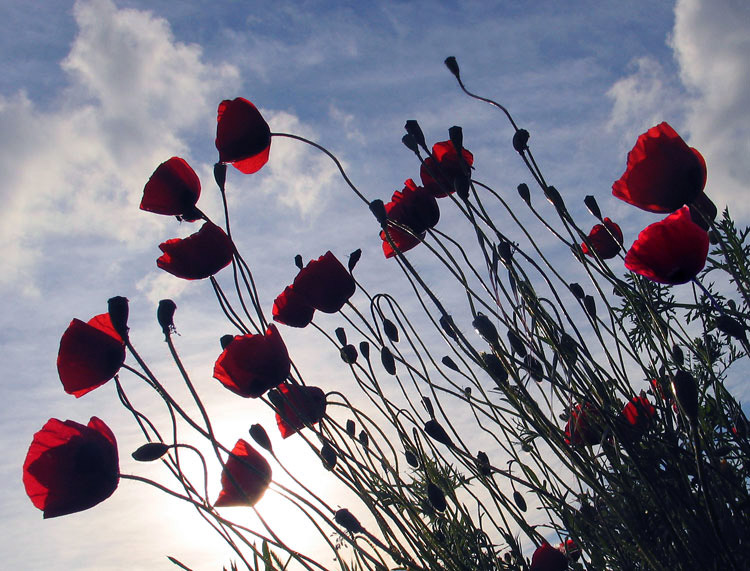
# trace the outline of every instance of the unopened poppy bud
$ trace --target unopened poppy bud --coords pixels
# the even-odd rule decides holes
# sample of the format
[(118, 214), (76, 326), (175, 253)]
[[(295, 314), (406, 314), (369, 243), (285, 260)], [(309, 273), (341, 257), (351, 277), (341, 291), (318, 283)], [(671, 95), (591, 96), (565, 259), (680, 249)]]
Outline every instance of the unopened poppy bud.
[(330, 471), (333, 470), (337, 462), (337, 456), (334, 449), (330, 444), (326, 442), (322, 447), (320, 451), (320, 455), (322, 463), (325, 469)]
[(213, 173), (214, 171), (214, 178), (220, 190), (224, 192), (225, 188), (227, 164), (219, 162), (214, 165)]
[(140, 462), (148, 462), (156, 460), (162, 457), (169, 449), (169, 445), (159, 442), (151, 442), (141, 446), (135, 451), (132, 454), (133, 459)]
[(592, 318), (596, 318), (596, 309), (595, 302), (594, 298), (590, 295), (586, 295), (584, 298), (584, 307), (586, 311)]
[(269, 452), (273, 453), (272, 445), (266, 431), (261, 424), (252, 424), (249, 430), (249, 434), (258, 445)]
[(595, 197), (591, 195), (587, 195), (584, 199), (584, 202), (587, 207), (589, 211), (593, 216), (599, 220), (602, 220), (602, 215)]
[(556, 209), (560, 213), (565, 212), (565, 207), (564, 202), (558, 190), (553, 186), (547, 186), (544, 190), (545, 195), (548, 200)]
[(463, 138), (462, 128), (459, 126), (453, 126), (449, 128), (449, 138), (455, 149), (458, 154), (459, 160), (462, 160)]
[(347, 343), (347, 337), (345, 331), (342, 327), (337, 327), (335, 330), (335, 334), (341, 345), (346, 345)]
[(425, 423), (424, 430), (430, 437), (439, 442), (448, 446), (453, 446), (453, 442), (443, 427), (435, 420), (431, 419)]
[(513, 498), (514, 502), (521, 512), (526, 512), (527, 508), (526, 502), (520, 492), (514, 490), (513, 494)]
[(499, 389), (507, 387), (508, 373), (497, 356), (490, 353), (482, 353), (481, 356), (485, 369), (495, 382)]
[(355, 435), (355, 422), (350, 419), (346, 421), (346, 431), (349, 436), (353, 438)]
[(527, 370), (529, 374), (535, 381), (540, 382), (544, 379), (544, 371), (541, 362), (536, 359), (530, 355), (527, 355), (524, 359), (524, 365)]
[(572, 283), (568, 286), (571, 292), (579, 300), (584, 298), (585, 294), (581, 286), (577, 283)]
[(672, 358), (676, 365), (682, 366), (684, 362), (684, 355), (682, 349), (678, 345), (674, 345), (671, 352)]
[(431, 418), (434, 418), (435, 414), (434, 413), (434, 408), (429, 397), (423, 397), (422, 399), (422, 403)]
[(514, 149), (518, 152), (521, 153), (528, 149), (528, 145), (527, 145), (530, 135), (528, 131), (524, 129), (519, 129), (514, 133), (512, 141)]
[(492, 471), (488, 456), (485, 452), (479, 451), (477, 455), (476, 462), (477, 468), (480, 474), (484, 476), (487, 476), (491, 475)]
[(381, 362), (384, 368), (389, 374), (394, 375), (396, 374), (396, 370), (395, 361), (393, 356), (391, 352), (386, 346), (381, 349)]
[(116, 296), (108, 299), (108, 311), (111, 322), (114, 329), (119, 334), (123, 341), (128, 341), (128, 326), (127, 326), (129, 310), (128, 303), (128, 299), (122, 296)]
[(386, 336), (390, 341), (395, 342), (399, 342), (399, 335), (398, 330), (394, 323), (387, 319), (383, 319), (383, 329)]
[(406, 449), (405, 454), (405, 458), (408, 464), (414, 468), (418, 468), (419, 466), (419, 462), (416, 456), (412, 451)]
[(370, 202), (369, 207), (371, 211), (380, 225), (384, 228), (387, 224), (387, 215), (383, 201), (379, 199), (377, 199)]
[(163, 333), (168, 336), (175, 331), (175, 327), (173, 321), (174, 314), (176, 310), (176, 305), (174, 301), (170, 299), (165, 299), (159, 301), (157, 312), (157, 320), (162, 329)]
[(442, 315), (439, 320), (439, 322), (444, 332), (453, 340), (457, 340), (457, 336), (455, 330), (455, 326), (451, 317), (446, 315)]
[(513, 253), (510, 242), (502, 239), (497, 245), (496, 249), (501, 261), (502, 261), (506, 268), (510, 267), (512, 261)]
[(338, 509), (334, 516), (334, 521), (351, 533), (360, 533), (363, 529), (359, 521), (346, 509)]
[(469, 196), (470, 184), (470, 177), (464, 174), (460, 174), (455, 176), (453, 180), (453, 187), (457, 195), (463, 200), (468, 200)]
[(458, 79), (460, 79), (460, 71), (457, 62), (456, 58), (453, 56), (448, 56), (444, 61), (445, 65), (454, 76)]
[(358, 355), (355, 347), (351, 344), (347, 344), (340, 349), (340, 354), (341, 358), (344, 362), (348, 364), (352, 364), (356, 362)]
[(737, 320), (727, 315), (720, 315), (715, 321), (717, 329), (729, 336), (741, 340), (746, 338), (746, 328)]
[(473, 321), (472, 324), (479, 335), (489, 344), (494, 348), (498, 342), (498, 334), (497, 330), (487, 316), (480, 312), (479, 312)]
[(285, 398), (278, 390), (274, 389), (269, 391), (267, 395), (272, 405), (278, 410), (282, 410), (285, 402)]
[(413, 135), (408, 133), (402, 136), (402, 143), (410, 150), (415, 153), (418, 153), (419, 151), (418, 143), (417, 142)]
[(227, 335), (223, 335), (220, 339), (220, 343), (222, 350), (226, 349), (229, 344), (234, 340), (234, 336), (230, 334), (225, 334)]
[(527, 355), (527, 351), (525, 346), (521, 338), (520, 338), (514, 331), (510, 330), (506, 333), (510, 344), (513, 351), (523, 358)]
[(358, 438), (359, 442), (365, 447), (367, 447), (369, 443), (369, 437), (367, 433), (363, 430), (359, 432)]
[(570, 366), (574, 365), (577, 359), (578, 350), (576, 342), (573, 337), (566, 333), (562, 333), (558, 346), (559, 352), (564, 361)]
[(368, 342), (364, 341), (363, 341), (359, 343), (360, 352), (365, 359), (369, 361), (370, 350), (369, 349), (370, 347)]
[(405, 129), (409, 135), (413, 137), (417, 144), (426, 149), (426, 141), (423, 132), (421, 128), (416, 120), (407, 120), (405, 125)]
[(520, 197), (530, 206), (530, 191), (529, 186), (524, 183), (518, 184), (517, 190)]
[(302, 256), (300, 254), (296, 254), (294, 260), (295, 265), (298, 269), (302, 270), (304, 267)]
[(446, 498), (444, 493), (438, 486), (431, 482), (428, 482), (427, 487), (427, 493), (430, 503), (435, 510), (442, 512), (447, 509), (447, 503)]
[(444, 356), (441, 360), (442, 363), (447, 367), (459, 373), (459, 369), (455, 362), (448, 356)]
[(361, 257), (362, 251), (361, 249), (357, 249), (349, 255), (348, 264), (347, 264), (349, 272), (351, 273)]
[(698, 389), (696, 381), (692, 375), (687, 371), (681, 369), (676, 372), (672, 380), (672, 390), (680, 406), (684, 413), (691, 422), (697, 420), (698, 412)]

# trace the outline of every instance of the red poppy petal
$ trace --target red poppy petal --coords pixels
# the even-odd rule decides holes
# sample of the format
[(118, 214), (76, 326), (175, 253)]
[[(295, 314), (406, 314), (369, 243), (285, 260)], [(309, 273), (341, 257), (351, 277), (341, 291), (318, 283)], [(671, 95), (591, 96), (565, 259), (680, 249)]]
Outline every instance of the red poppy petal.
[(356, 287), (354, 280), (351, 275), (332, 253), (328, 252), (316, 260), (312, 260), (300, 271), (295, 279), (292, 287), (300, 295), (314, 308), (326, 313), (334, 313), (340, 310), (349, 298), (354, 294)]
[(325, 394), (320, 388), (316, 387), (281, 384), (278, 388), (283, 397), (281, 407), (276, 416), (277, 424), (281, 434), (284, 439), (298, 432), (307, 424), (313, 424), (319, 422), (325, 414), (326, 408), (326, 401)]
[(196, 173), (184, 159), (177, 157), (173, 157), (157, 167), (144, 188), (144, 192), (140, 207), (143, 210), (166, 215), (182, 215), (191, 211), (199, 198), (201, 189), (200, 181)]
[(158, 267), (178, 277), (185, 279), (203, 279), (213, 275), (225, 267), (231, 262), (234, 251), (234, 246), (231, 240), (221, 228), (210, 222), (206, 222), (199, 231), (184, 239), (172, 239), (158, 245), (164, 254), (156, 260)]
[(312, 320), (315, 309), (306, 302), (305, 298), (297, 293), (292, 286), (287, 286), (283, 292), (274, 301), (272, 311), (274, 321), (290, 326), (302, 328), (308, 325)]
[(218, 108), (216, 146), (220, 156), (220, 162), (232, 163), (244, 173), (250, 174), (260, 169), (268, 160), (271, 140), (270, 129), (257, 108), (249, 101), (243, 98), (222, 101)]
[(270, 466), (263, 456), (244, 440), (240, 439), (237, 442), (225, 464), (221, 477), (222, 488), (218, 497), (214, 504), (215, 507), (241, 506), (252, 506), (260, 500), (271, 481), (272, 471)]

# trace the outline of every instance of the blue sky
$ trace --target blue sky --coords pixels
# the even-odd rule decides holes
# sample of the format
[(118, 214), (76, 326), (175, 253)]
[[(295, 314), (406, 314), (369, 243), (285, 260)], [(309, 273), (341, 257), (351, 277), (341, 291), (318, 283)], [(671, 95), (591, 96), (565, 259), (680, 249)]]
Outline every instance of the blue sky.
[[(0, 503), (6, 526), (0, 545), (7, 568), (171, 569), (164, 555), (182, 556), (197, 569), (217, 569), (228, 560), (217, 546), (186, 545), (181, 512), (127, 481), (111, 499), (89, 512), (46, 522), (23, 494), (19, 471), (32, 435), (51, 416), (83, 422), (95, 413), (110, 424), (120, 440), (124, 472), (140, 470), (127, 456), (140, 440), (116, 404), (112, 385), (77, 400), (63, 393), (54, 367), (60, 335), (73, 317), (87, 319), (105, 310), (108, 297), (119, 294), (131, 298), (131, 327), (145, 351), (170, 374), (152, 317), (157, 299), (173, 296), (180, 308), (181, 347), (217, 408), (225, 397), (210, 378), (218, 337), (225, 332), (206, 283), (185, 283), (157, 271), (158, 242), (190, 231), (171, 220), (138, 211), (143, 185), (157, 164), (176, 154), (187, 159), (203, 179), (203, 209), (218, 220), (220, 212), (211, 179), (216, 106), (221, 99), (244, 96), (260, 107), (273, 130), (308, 135), (336, 152), (366, 197), (388, 199), (407, 177), (418, 177), (418, 164), (400, 142), (405, 119), (418, 118), (430, 142), (445, 140), (449, 126), (460, 124), (482, 178), (511, 193), (526, 177), (510, 147), (511, 131), (498, 113), (462, 96), (441, 62), (449, 54), (457, 57), (469, 88), (502, 101), (532, 134), (532, 146), (549, 177), (571, 205), (594, 193), (606, 215), (621, 221), (628, 242), (651, 218), (616, 201), (609, 194), (637, 134), (665, 119), (707, 158), (710, 195), (746, 223), (750, 218), (745, 182), (750, 179), (750, 66), (750, 7), (735, 1), (684, 0), (627, 6), (619, 2), (462, 2), (369, 2), (360, 6), (339, 2), (191, 2), (91, 0), (29, 3), (8, 0), (0, 8), (0, 200), (2, 204), (2, 349)], [(293, 255), (314, 258), (331, 248), (341, 259), (358, 246), (365, 250), (362, 265), (374, 289), (404, 286), (379, 252), (376, 223), (321, 156), (288, 141), (274, 141), (271, 162), (252, 178), (230, 172), (229, 187), (239, 245), (256, 272), (267, 307), (294, 275)], [(232, 441), (257, 419), (270, 425), (269, 412), (233, 401), (225, 439)], [(327, 361), (305, 349), (304, 336), (290, 333), (289, 343), (320, 376), (338, 374)]]

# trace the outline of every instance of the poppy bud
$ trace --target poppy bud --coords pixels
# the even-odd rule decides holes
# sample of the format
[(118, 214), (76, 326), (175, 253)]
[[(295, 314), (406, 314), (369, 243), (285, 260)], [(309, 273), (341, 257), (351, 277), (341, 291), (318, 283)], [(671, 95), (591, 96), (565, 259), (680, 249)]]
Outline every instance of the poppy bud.
[(364, 358), (369, 361), (369, 343), (365, 341), (361, 341), (359, 345), (360, 351)]
[(140, 462), (148, 462), (156, 460), (162, 457), (168, 450), (170, 446), (161, 442), (151, 442), (141, 446), (135, 451), (132, 454), (133, 459)]
[(422, 399), (422, 403), (431, 418), (434, 418), (435, 414), (434, 413), (434, 408), (429, 397), (423, 397)]
[(326, 442), (322, 447), (320, 451), (320, 455), (324, 468), (329, 471), (333, 470), (337, 462), (337, 456), (334, 449), (330, 444)]
[(446, 498), (444, 493), (438, 486), (431, 482), (428, 482), (427, 487), (427, 493), (429, 501), (433, 508), (440, 512), (446, 511), (447, 507), (447, 503)]
[(701, 192), (692, 203), (689, 204), (690, 215), (693, 222), (705, 230), (708, 231), (710, 227), (710, 223), (715, 220), (718, 212), (716, 205), (709, 199), (705, 193)]
[(497, 346), (498, 342), (498, 333), (496, 328), (485, 314), (479, 312), (473, 321), (472, 324), (479, 335), (489, 344), (493, 347)]
[(556, 209), (561, 215), (565, 211), (565, 207), (564, 202), (558, 190), (553, 186), (546, 186), (544, 190), (545, 195), (548, 200)]
[(358, 355), (355, 347), (351, 344), (347, 344), (340, 349), (340, 354), (341, 358), (344, 362), (348, 364), (352, 364), (356, 362)]
[(677, 345), (672, 346), (672, 358), (676, 365), (682, 366), (684, 362), (684, 355), (682, 349)]
[(335, 330), (335, 334), (341, 345), (346, 345), (347, 343), (347, 339), (346, 334), (343, 328), (338, 326)]
[(157, 319), (166, 337), (176, 330), (173, 321), (174, 314), (176, 310), (176, 305), (174, 301), (169, 299), (164, 299), (159, 302), (157, 313)]
[(462, 156), (461, 152), (463, 148), (463, 137), (462, 128), (459, 126), (452, 126), (449, 130), (449, 138), (455, 149), (458, 155), (460, 161)]
[(363, 529), (359, 521), (346, 509), (340, 509), (335, 512), (334, 521), (351, 533), (360, 533)]
[(497, 356), (489, 353), (482, 353), (481, 356), (485, 369), (495, 382), (499, 389), (507, 387), (508, 373)]
[(384, 368), (389, 374), (394, 375), (396, 374), (396, 370), (395, 361), (391, 352), (386, 346), (381, 349), (381, 362)]
[(544, 379), (544, 372), (542, 364), (536, 359), (530, 355), (527, 355), (524, 359), (524, 366), (535, 381), (540, 382)]
[(586, 311), (592, 319), (596, 317), (596, 309), (595, 302), (594, 298), (590, 295), (586, 295), (584, 298), (584, 307)]
[(409, 450), (405, 450), (405, 458), (408, 464), (414, 468), (418, 468), (419, 466), (419, 462), (415, 454)]
[(444, 356), (441, 361), (445, 366), (459, 373), (459, 369), (455, 362), (448, 356)]
[(351, 273), (358, 262), (360, 258), (362, 253), (361, 249), (357, 249), (349, 255), (348, 264), (347, 264), (349, 272)]
[(301, 270), (304, 268), (302, 257), (300, 254), (296, 254), (298, 255), (295, 255), (294, 262), (296, 267)]
[(562, 333), (558, 346), (559, 352), (564, 361), (569, 365), (572, 366), (576, 363), (578, 353), (576, 341), (568, 333)]
[(380, 225), (384, 228), (387, 224), (387, 215), (383, 201), (379, 199), (377, 199), (370, 202), (369, 207), (371, 211)]
[(727, 315), (720, 315), (715, 321), (717, 329), (729, 336), (741, 340), (746, 339), (745, 326), (735, 319)]
[(416, 140), (413, 135), (408, 133), (403, 136), (401, 140), (404, 145), (410, 150), (415, 153), (415, 154), (419, 152), (419, 148)]
[(448, 446), (454, 446), (451, 439), (443, 427), (435, 420), (431, 419), (425, 423), (424, 430), (430, 437), (439, 442)]
[(524, 129), (519, 129), (514, 133), (512, 143), (515, 150), (520, 153), (528, 149), (528, 145), (527, 145), (530, 135), (528, 131)]
[(417, 121), (415, 120), (407, 120), (405, 125), (405, 129), (408, 134), (412, 136), (417, 144), (426, 149), (426, 143), (424, 135)]
[(220, 339), (220, 343), (222, 350), (227, 348), (228, 345), (234, 340), (234, 336), (230, 334), (225, 334), (227, 335), (223, 335)]
[(285, 400), (284, 396), (277, 390), (275, 389), (269, 391), (267, 395), (272, 405), (277, 409), (282, 410)]
[(596, 218), (601, 221), (602, 217), (598, 204), (594, 196), (588, 195), (584, 198), (584, 202), (588, 209), (591, 214)]
[(682, 410), (689, 420), (693, 421), (697, 420), (698, 412), (698, 389), (696, 381), (690, 373), (684, 370), (678, 370), (675, 374), (672, 380), (672, 390)]
[(526, 502), (520, 492), (514, 490), (513, 494), (513, 498), (514, 502), (521, 512), (526, 512), (527, 508)]
[(524, 183), (518, 184), (517, 190), (520, 197), (530, 206), (530, 193), (529, 186)]
[(225, 190), (225, 186), (227, 166), (226, 163), (219, 162), (214, 165), (213, 171), (215, 180), (220, 190), (223, 191)]
[(511, 330), (507, 331), (507, 336), (511, 346), (512, 350), (516, 353), (521, 357), (526, 357), (527, 353), (526, 347), (520, 337), (516, 333)]
[(576, 298), (580, 300), (580, 299), (584, 298), (585, 295), (583, 290), (581, 286), (577, 283), (572, 283), (568, 286), (571, 292)]
[(399, 342), (399, 335), (398, 330), (393, 322), (387, 319), (383, 319), (383, 329), (385, 334), (390, 341), (395, 342)]
[(456, 340), (458, 339), (455, 330), (455, 326), (451, 317), (447, 315), (442, 315), (439, 320), (439, 322), (443, 330), (451, 339)]
[(255, 442), (261, 447), (269, 452), (273, 453), (272, 445), (268, 436), (265, 430), (262, 425), (256, 423), (252, 425), (249, 430), (249, 433)]
[(477, 468), (480, 474), (484, 476), (488, 476), (491, 475), (492, 471), (490, 463), (487, 455), (484, 451), (479, 451), (477, 455), (476, 462)]
[(113, 327), (123, 340), (127, 342), (128, 336), (128, 326), (127, 326), (129, 310), (128, 305), (128, 299), (122, 296), (116, 296), (108, 299), (108, 312)]
[(363, 430), (359, 433), (358, 439), (361, 444), (365, 447), (367, 447), (369, 443), (369, 437), (367, 433)]
[(460, 79), (460, 72), (458, 64), (456, 59), (453, 55), (444, 60), (445, 65), (454, 76), (458, 79)]
[(346, 423), (346, 431), (349, 436), (353, 438), (355, 435), (355, 423), (353, 420), (349, 419)]
[(459, 174), (454, 178), (453, 182), (453, 186), (456, 193), (462, 200), (468, 200), (470, 187), (470, 179), (467, 175)]

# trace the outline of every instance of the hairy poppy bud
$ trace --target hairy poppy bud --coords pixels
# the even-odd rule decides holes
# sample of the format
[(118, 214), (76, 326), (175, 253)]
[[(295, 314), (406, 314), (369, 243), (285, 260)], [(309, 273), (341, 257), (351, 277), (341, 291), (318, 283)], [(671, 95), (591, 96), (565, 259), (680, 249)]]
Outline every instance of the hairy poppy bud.
[(448, 446), (453, 446), (453, 442), (443, 427), (435, 420), (431, 419), (425, 423), (424, 430), (430, 437), (439, 442)]
[(587, 207), (589, 211), (593, 216), (599, 220), (602, 220), (602, 215), (595, 197), (591, 195), (587, 195), (584, 199), (584, 202)]
[(370, 202), (369, 207), (371, 211), (380, 225), (384, 228), (387, 224), (387, 215), (383, 201), (379, 199), (377, 199)]
[(515, 150), (520, 153), (528, 149), (528, 145), (527, 145), (530, 135), (528, 131), (524, 129), (519, 129), (514, 133), (512, 142)]
[(408, 464), (414, 468), (418, 468), (419, 466), (419, 462), (416, 456), (412, 451), (406, 449), (405, 454), (405, 458)]
[(393, 322), (388, 319), (383, 319), (383, 329), (385, 334), (390, 341), (395, 342), (399, 342), (399, 335), (398, 330)]
[(222, 350), (227, 348), (228, 345), (234, 340), (234, 336), (230, 334), (225, 334), (227, 335), (223, 335), (220, 339), (220, 343)]
[(355, 435), (355, 422), (350, 419), (346, 421), (346, 431), (349, 436), (353, 438)]
[(521, 512), (526, 512), (527, 508), (526, 502), (520, 492), (514, 490), (513, 494), (513, 498), (514, 502)]
[(333, 470), (337, 462), (337, 456), (334, 449), (330, 444), (326, 442), (322, 447), (320, 451), (320, 455), (324, 468), (330, 471)]
[(477, 332), (490, 346), (495, 347), (498, 343), (498, 333), (496, 328), (485, 314), (479, 312), (473, 321), (472, 324)]
[(497, 356), (490, 353), (482, 353), (481, 356), (485, 369), (495, 382), (498, 388), (502, 388), (507, 387), (508, 373)]
[(141, 446), (135, 451), (132, 454), (133, 459), (140, 462), (148, 462), (156, 460), (162, 457), (169, 449), (169, 445), (161, 442), (151, 442)]
[(338, 509), (334, 516), (334, 521), (351, 533), (360, 533), (363, 529), (359, 521), (346, 509)]
[(544, 190), (545, 195), (548, 200), (556, 209), (561, 215), (565, 210), (565, 206), (562, 197), (557, 189), (553, 186), (547, 186)]
[(426, 149), (426, 143), (424, 135), (417, 121), (415, 120), (407, 120), (405, 125), (405, 129), (408, 134), (412, 136), (417, 144)]
[(127, 342), (128, 338), (128, 326), (127, 326), (129, 310), (128, 305), (128, 299), (122, 296), (116, 296), (108, 299), (108, 311), (111, 322), (114, 329), (119, 334), (123, 341)]
[(490, 463), (487, 455), (484, 451), (479, 451), (477, 455), (476, 462), (477, 468), (480, 474), (484, 476), (488, 476), (491, 475), (492, 471)]
[(696, 381), (690, 373), (684, 370), (678, 370), (675, 374), (672, 380), (672, 390), (681, 408), (690, 421), (697, 421), (698, 411), (698, 389)]
[(265, 430), (262, 425), (255, 423), (257, 424), (250, 425), (249, 433), (253, 439), (259, 446), (272, 453), (273, 453), (272, 445), (268, 436)]
[(344, 362), (348, 364), (352, 364), (356, 362), (358, 355), (355, 347), (351, 344), (347, 344), (340, 349), (340, 354), (341, 358)]
[(352, 252), (349, 256), (348, 262), (347, 266), (350, 273), (351, 273), (358, 262), (362, 254), (362, 250), (358, 248)]
[(174, 301), (170, 299), (163, 299), (165, 300), (160, 300), (157, 311), (157, 319), (165, 336), (168, 336), (175, 331), (175, 327), (173, 321), (174, 314), (176, 310), (176, 305)]
[(517, 190), (520, 197), (530, 206), (530, 191), (529, 186), (524, 183), (518, 184)]
[(455, 362), (448, 356), (444, 356), (441, 360), (442, 363), (447, 367), (457, 372), (459, 371), (459, 369)]
[(386, 346), (381, 349), (381, 362), (384, 368), (389, 374), (394, 375), (396, 374), (396, 370), (395, 361), (391, 352)]
[(453, 75), (458, 79), (460, 79), (460, 71), (457, 62), (456, 58), (454, 56), (450, 56), (444, 60), (446, 66)]
[(527, 355), (527, 351), (523, 341), (514, 331), (510, 330), (506, 333), (510, 344), (513, 351), (523, 358)]
[(429, 501), (433, 508), (440, 512), (446, 511), (447, 507), (447, 503), (446, 498), (444, 493), (438, 486), (431, 482), (428, 482), (427, 487), (427, 493)]
[(572, 283), (568, 286), (571, 292), (579, 300), (584, 298), (585, 294), (581, 286), (577, 283)]

